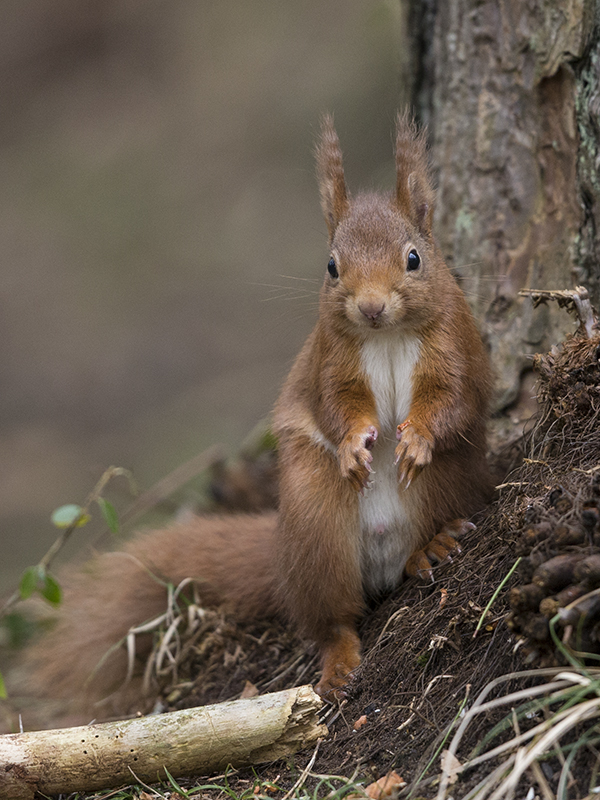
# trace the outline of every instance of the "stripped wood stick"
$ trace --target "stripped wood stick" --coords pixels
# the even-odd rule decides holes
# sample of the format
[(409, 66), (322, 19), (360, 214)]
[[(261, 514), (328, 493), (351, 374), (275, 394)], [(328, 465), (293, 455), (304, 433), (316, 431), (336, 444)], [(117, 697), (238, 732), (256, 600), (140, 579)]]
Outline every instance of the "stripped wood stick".
[(97, 790), (131, 783), (134, 776), (143, 782), (157, 782), (166, 778), (165, 768), (175, 777), (210, 774), (225, 768), (267, 762), (289, 755), (327, 735), (327, 728), (317, 721), (322, 702), (309, 685), (257, 697), (127, 720), (79, 727), (5, 735), (0, 736), (0, 799), (5, 800), (33, 800), (36, 791), (49, 795)]

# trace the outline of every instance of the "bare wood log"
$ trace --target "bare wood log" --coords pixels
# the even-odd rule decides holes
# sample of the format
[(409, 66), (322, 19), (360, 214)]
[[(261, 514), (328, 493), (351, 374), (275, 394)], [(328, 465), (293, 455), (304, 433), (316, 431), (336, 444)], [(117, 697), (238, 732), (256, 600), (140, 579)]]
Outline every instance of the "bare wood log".
[(322, 702), (309, 685), (288, 690), (247, 699), (122, 721), (70, 728), (0, 736), (0, 798), (8, 800), (32, 800), (36, 791), (49, 795), (79, 791), (92, 791), (130, 783), (135, 780), (132, 773), (143, 782), (154, 782), (165, 779), (165, 766), (174, 777), (210, 774), (228, 767), (262, 763), (289, 755), (327, 735), (327, 728), (317, 721)]

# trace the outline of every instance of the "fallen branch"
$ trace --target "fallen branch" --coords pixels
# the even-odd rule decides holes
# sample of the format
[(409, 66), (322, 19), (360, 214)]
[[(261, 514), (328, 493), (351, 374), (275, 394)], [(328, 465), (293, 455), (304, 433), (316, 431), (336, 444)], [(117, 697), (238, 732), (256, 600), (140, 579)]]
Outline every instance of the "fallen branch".
[(132, 770), (140, 781), (154, 782), (166, 779), (165, 766), (173, 777), (209, 774), (227, 767), (263, 763), (287, 756), (327, 735), (327, 728), (317, 721), (322, 702), (309, 685), (247, 699), (122, 721), (70, 728), (0, 736), (0, 799), (5, 800), (33, 800), (36, 791), (48, 795), (96, 790), (132, 783)]
[[(223, 453), (221, 445), (213, 445), (190, 459), (159, 480), (150, 488), (137, 497), (125, 511), (119, 515), (122, 527), (136, 520), (142, 515), (166, 500), (189, 481), (223, 458)], [(98, 546), (100, 542), (110, 531), (107, 526), (94, 543), (94, 547)]]
[(598, 320), (590, 301), (588, 290), (582, 286), (578, 286), (574, 289), (564, 290), (542, 290), (524, 289), (519, 291), (519, 296), (530, 296), (533, 302), (534, 308), (551, 300), (556, 301), (561, 308), (565, 308), (570, 312), (575, 313), (578, 318), (581, 330), (585, 332), (587, 339), (591, 338), (593, 329)]

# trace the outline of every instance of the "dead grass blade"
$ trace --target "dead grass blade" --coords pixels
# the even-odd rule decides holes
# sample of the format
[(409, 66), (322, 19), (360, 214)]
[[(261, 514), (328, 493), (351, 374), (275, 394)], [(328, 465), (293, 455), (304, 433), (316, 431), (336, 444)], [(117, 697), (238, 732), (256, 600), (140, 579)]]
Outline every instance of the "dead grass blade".
[[(437, 800), (445, 800), (456, 770), (448, 767), (457, 756), (457, 752), (467, 728), (478, 715), (502, 706), (511, 708), (515, 734), (514, 738), (464, 762), (459, 771), (463, 774), (472, 768), (500, 757), (505, 759), (465, 796), (465, 800), (508, 800), (513, 797), (519, 782), (527, 771), (531, 771), (546, 800), (554, 800), (554, 796), (539, 766), (539, 759), (556, 750), (562, 738), (583, 723), (600, 719), (600, 669), (591, 669), (567, 671), (558, 669), (531, 671), (503, 676), (485, 687), (463, 719), (448, 749), (449, 757), (443, 761)], [(550, 704), (559, 703), (563, 706), (542, 722), (523, 732), (518, 728), (516, 704), (536, 696), (545, 696)], [(519, 680), (540, 676), (548, 677), (556, 678), (540, 685), (525, 689), (485, 702), (491, 691), (502, 683), (514, 679)], [(558, 797), (564, 796), (570, 767), (574, 757), (573, 753), (564, 761), (560, 780)]]

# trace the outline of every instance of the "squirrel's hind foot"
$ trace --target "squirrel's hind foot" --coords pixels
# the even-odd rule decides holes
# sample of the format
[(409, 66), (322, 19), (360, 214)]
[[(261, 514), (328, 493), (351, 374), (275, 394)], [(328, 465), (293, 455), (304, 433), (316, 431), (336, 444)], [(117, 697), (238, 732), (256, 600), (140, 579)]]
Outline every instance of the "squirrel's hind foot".
[(360, 640), (355, 630), (346, 626), (340, 626), (333, 642), (322, 649), (322, 676), (315, 688), (316, 693), (329, 702), (339, 702), (345, 698), (348, 685), (354, 678), (354, 671), (361, 663), (360, 648)]
[(432, 561), (436, 563), (451, 562), (456, 555), (460, 555), (462, 550), (456, 538), (475, 528), (474, 524), (464, 519), (457, 519), (446, 523), (440, 532), (423, 548), (415, 551), (409, 558), (405, 566), (405, 573), (411, 577), (420, 577), (434, 581)]

